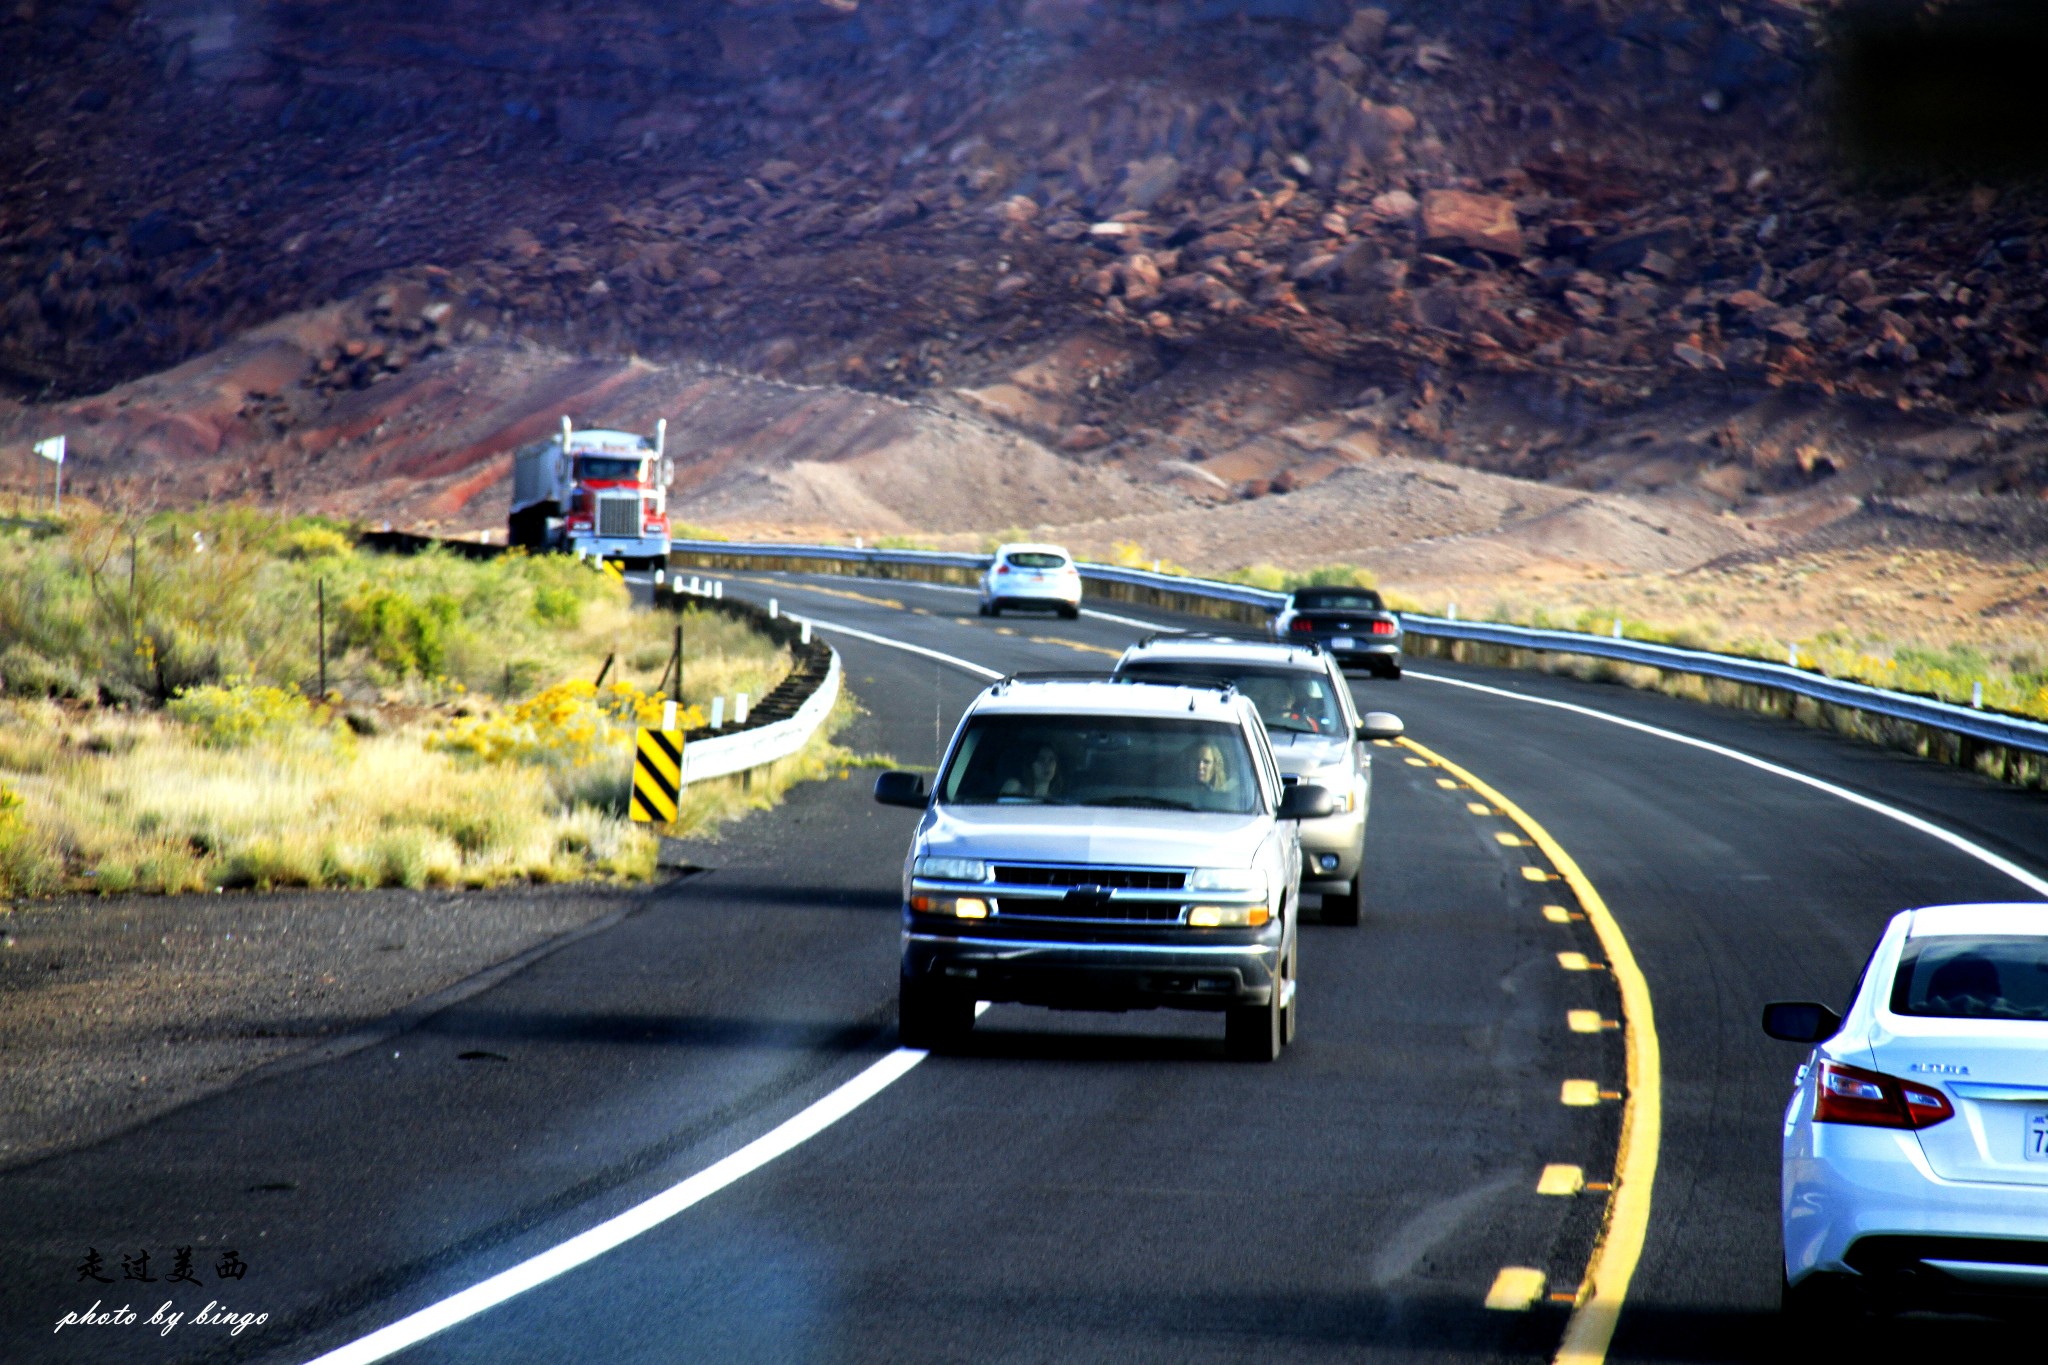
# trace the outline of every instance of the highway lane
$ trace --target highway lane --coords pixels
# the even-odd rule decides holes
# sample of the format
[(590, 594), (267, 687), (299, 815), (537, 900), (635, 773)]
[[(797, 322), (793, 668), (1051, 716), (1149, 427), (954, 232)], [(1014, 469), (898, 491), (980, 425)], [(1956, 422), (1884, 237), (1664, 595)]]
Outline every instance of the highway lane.
[[(1572, 1159), (1597, 1178), (1613, 1153), (1612, 1109), (1563, 1110), (1558, 1077), (1621, 1074), (1613, 1035), (1568, 1035), (1565, 1008), (1614, 1008), (1598, 982), (1555, 970), (1560, 928), (1543, 921), (1511, 851), (1437, 777), (1382, 750), (1372, 839), (1390, 880), (1361, 931), (1309, 928), (1302, 959), (1303, 1039), (1276, 1068), (1219, 1063), (1213, 1021), (1184, 1015), (1062, 1016), (1011, 1007), (990, 1012), (970, 1056), (933, 1059), (812, 1143), (629, 1246), (413, 1351), (405, 1358), (806, 1359), (1239, 1359), (1257, 1348), (1285, 1358), (1535, 1358), (1555, 1342), (1561, 1308), (1500, 1315), (1476, 1307), (1500, 1264), (1540, 1264), (1567, 1288), (1583, 1263), (1599, 1201), (1534, 1196), (1538, 1166)], [(699, 858), (717, 870), (656, 893), (619, 929), (568, 949), (374, 1056), (235, 1091), (96, 1149), (0, 1176), (10, 1211), (0, 1246), (42, 1278), (0, 1288), (9, 1359), (97, 1359), (93, 1346), (26, 1334), (83, 1231), (120, 1245), (208, 1231), (265, 1246), (262, 1291), (280, 1326), (244, 1353), (297, 1360), (465, 1285), (714, 1160), (878, 1056), (891, 1044), (896, 869), (911, 816), (867, 804), (859, 776), (810, 788)], [(1511, 699), (1414, 681), (1358, 685), (1367, 705), (1394, 701), (1420, 738), (1502, 788), (1554, 832), (1605, 892), (1649, 970), (1666, 1039), (1667, 1137), (1650, 1242), (1616, 1358), (1758, 1359), (1774, 1297), (1776, 1116), (1795, 1056), (1755, 1034), (1755, 1004), (1776, 995), (1840, 996), (1883, 916), (1905, 902), (2015, 894), (1976, 864), (1853, 809), (1694, 751)], [(1429, 666), (1428, 670), (1642, 716), (1896, 797), (2039, 865), (2040, 801), (1781, 724), (1566, 681)], [(1112, 620), (974, 619), (970, 597), (899, 583), (741, 586), (795, 608), (1003, 668), (1102, 665), (1135, 630)], [(922, 763), (979, 683), (934, 661), (847, 639), (849, 681), (870, 708), (852, 742)], [(192, 1338), (136, 1346), (125, 1358), (195, 1358), (206, 1344)], [(296, 1190), (255, 1194), (257, 1170), (289, 1171)], [(481, 1046), (511, 1059), (481, 1066), (453, 1058)]]

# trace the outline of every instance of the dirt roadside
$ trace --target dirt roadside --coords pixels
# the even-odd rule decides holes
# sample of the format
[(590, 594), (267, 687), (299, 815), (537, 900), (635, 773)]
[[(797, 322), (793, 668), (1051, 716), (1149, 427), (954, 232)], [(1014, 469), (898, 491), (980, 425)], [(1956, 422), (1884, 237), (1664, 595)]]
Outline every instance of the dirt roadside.
[(365, 1046), (648, 904), (675, 880), (666, 872), (651, 887), (531, 886), (482, 891), (279, 892), (173, 897), (77, 898), (0, 913), (0, 1168), (101, 1139), (271, 1069), (309, 1065)]

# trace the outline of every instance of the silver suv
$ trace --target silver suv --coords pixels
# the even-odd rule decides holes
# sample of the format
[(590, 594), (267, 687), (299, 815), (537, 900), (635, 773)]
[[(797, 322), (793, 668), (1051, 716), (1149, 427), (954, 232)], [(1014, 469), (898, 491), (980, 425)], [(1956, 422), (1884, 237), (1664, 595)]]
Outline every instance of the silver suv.
[(991, 686), (969, 705), (931, 788), (918, 773), (886, 772), (876, 781), (876, 800), (922, 810), (904, 867), (900, 1023), (905, 1045), (943, 1048), (972, 1028), (977, 1000), (1113, 1011), (1162, 1007), (1223, 1012), (1229, 1054), (1251, 1060), (1274, 1060), (1293, 1032), (1301, 820), (1330, 814), (1333, 794), (1311, 784), (1284, 785), (1265, 727), (1251, 701), (1228, 685), (1160, 685), (1130, 678), (1019, 675)]
[(1364, 845), (1371, 794), (1371, 756), (1367, 740), (1396, 738), (1404, 732), (1400, 718), (1385, 712), (1358, 713), (1340, 665), (1328, 652), (1315, 645), (1283, 645), (1229, 636), (1152, 636), (1126, 651), (1117, 665), (1118, 675), (1161, 681), (1208, 679), (1230, 683), (1255, 703), (1269, 734), (1285, 783), (1307, 782), (1323, 787), (1335, 795), (1332, 814), (1302, 823), (1303, 889), (1321, 896), (1321, 919), (1325, 924), (1356, 925), (1360, 920), (1367, 884)]

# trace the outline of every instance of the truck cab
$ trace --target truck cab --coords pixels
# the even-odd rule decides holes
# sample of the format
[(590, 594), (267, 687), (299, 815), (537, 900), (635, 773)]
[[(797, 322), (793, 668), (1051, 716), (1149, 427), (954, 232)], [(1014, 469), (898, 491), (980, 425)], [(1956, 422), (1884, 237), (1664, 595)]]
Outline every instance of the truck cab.
[(559, 433), (550, 440), (516, 451), (508, 544), (535, 550), (567, 551), (640, 566), (664, 563), (671, 547), (666, 498), (673, 471), (665, 455), (665, 419), (651, 436), (597, 428), (576, 429), (565, 416)]

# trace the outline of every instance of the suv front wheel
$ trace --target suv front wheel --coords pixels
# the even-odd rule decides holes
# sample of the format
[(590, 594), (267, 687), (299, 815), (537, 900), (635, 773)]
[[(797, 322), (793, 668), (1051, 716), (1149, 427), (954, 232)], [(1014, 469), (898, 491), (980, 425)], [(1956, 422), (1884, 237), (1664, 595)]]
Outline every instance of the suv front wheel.
[(901, 981), (899, 993), (899, 1039), (904, 1047), (937, 1051), (957, 1045), (972, 1028), (975, 1018), (975, 1000), (950, 990), (905, 978)]
[(1293, 980), (1292, 953), (1276, 981), (1268, 1002), (1264, 1005), (1234, 1006), (1225, 1010), (1225, 1053), (1232, 1061), (1271, 1062), (1277, 1060), (1284, 1046), (1292, 1040), (1294, 1015), (1292, 1002), (1283, 1008), (1284, 986)]

